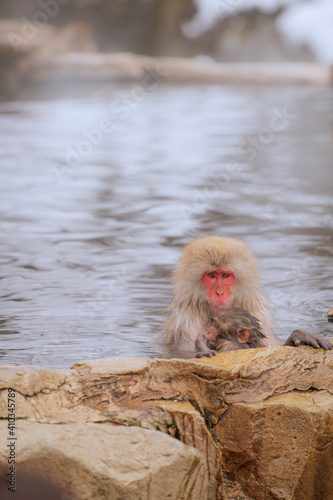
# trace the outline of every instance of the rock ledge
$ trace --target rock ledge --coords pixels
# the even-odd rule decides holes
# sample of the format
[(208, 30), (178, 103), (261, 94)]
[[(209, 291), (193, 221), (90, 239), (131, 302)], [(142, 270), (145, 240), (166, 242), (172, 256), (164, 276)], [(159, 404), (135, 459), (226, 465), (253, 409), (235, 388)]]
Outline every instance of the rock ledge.
[[(238, 499), (262, 500), (271, 499), (313, 499), (330, 500), (333, 496), (332, 458), (333, 454), (333, 352), (301, 346), (297, 348), (284, 347), (228, 352), (209, 359), (183, 360), (115, 358), (77, 362), (71, 370), (51, 370), (35, 366), (1, 366), (0, 401), (2, 436), (8, 435), (8, 388), (15, 389), (15, 406), (18, 473), (38, 473), (53, 480), (72, 499), (183, 499), (189, 500)], [(8, 448), (1, 447), (0, 456), (0, 473), (8, 474)]]

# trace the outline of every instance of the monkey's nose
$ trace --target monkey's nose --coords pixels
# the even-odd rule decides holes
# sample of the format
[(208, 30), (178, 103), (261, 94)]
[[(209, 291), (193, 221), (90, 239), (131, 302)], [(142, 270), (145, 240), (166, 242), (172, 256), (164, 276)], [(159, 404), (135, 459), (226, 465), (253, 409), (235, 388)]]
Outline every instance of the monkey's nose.
[(218, 296), (222, 296), (224, 292), (222, 291), (216, 290), (216, 295)]

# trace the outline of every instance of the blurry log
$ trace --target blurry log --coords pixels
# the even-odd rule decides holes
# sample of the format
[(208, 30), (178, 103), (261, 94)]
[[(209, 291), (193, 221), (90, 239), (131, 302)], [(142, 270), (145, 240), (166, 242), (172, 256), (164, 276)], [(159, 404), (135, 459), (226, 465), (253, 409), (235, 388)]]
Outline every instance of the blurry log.
[(30, 75), (25, 75), (35, 81), (44, 81), (68, 79), (75, 79), (91, 81), (140, 80), (144, 75), (147, 68), (153, 68), (169, 83), (241, 84), (296, 84), (330, 85), (330, 69), (320, 64), (314, 63), (248, 63), (244, 64), (208, 62), (195, 59), (179, 58), (154, 58), (127, 53), (106, 54), (102, 53), (70, 53), (59, 55), (51, 59), (35, 59), (30, 70)]

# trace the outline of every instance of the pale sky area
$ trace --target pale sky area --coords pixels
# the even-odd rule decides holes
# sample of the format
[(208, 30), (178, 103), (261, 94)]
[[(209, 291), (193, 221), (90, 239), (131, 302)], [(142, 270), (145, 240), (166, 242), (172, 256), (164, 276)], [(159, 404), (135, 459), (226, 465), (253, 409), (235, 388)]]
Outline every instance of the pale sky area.
[(213, 26), (218, 19), (230, 16), (236, 13), (257, 8), (266, 13), (274, 13), (277, 9), (284, 7), (283, 11), (277, 18), (277, 27), (283, 38), (285, 43), (297, 47), (304, 45), (309, 47), (317, 61), (327, 64), (333, 64), (333, 0), (193, 0), (198, 8), (198, 13), (191, 21), (183, 25), (183, 31), (186, 36), (194, 38)]

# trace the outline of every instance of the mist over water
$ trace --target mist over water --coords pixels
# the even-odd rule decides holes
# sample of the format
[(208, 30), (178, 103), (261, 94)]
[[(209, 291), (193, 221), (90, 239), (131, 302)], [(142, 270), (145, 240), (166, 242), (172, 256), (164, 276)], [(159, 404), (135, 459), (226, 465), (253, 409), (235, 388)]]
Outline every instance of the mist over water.
[[(195, 237), (211, 234), (239, 237), (249, 243), (260, 260), (265, 291), (275, 309), (279, 335), (285, 339), (296, 326), (333, 337), (333, 325), (326, 322), (326, 312), (333, 304), (332, 268), (333, 212), (333, 161), (333, 90), (312, 88), (223, 88), (216, 86), (159, 88), (122, 112), (114, 106), (121, 93), (111, 89), (95, 98), (0, 103), (1, 151), (0, 187), (1, 247), (0, 274), (0, 354), (2, 364), (38, 364), (50, 367), (70, 367), (76, 360), (116, 356), (149, 357), (163, 356), (163, 352), (154, 342), (171, 295), (170, 271), (175, 265), (183, 245)], [(95, 132), (105, 118), (114, 121), (116, 127), (110, 133)]]

